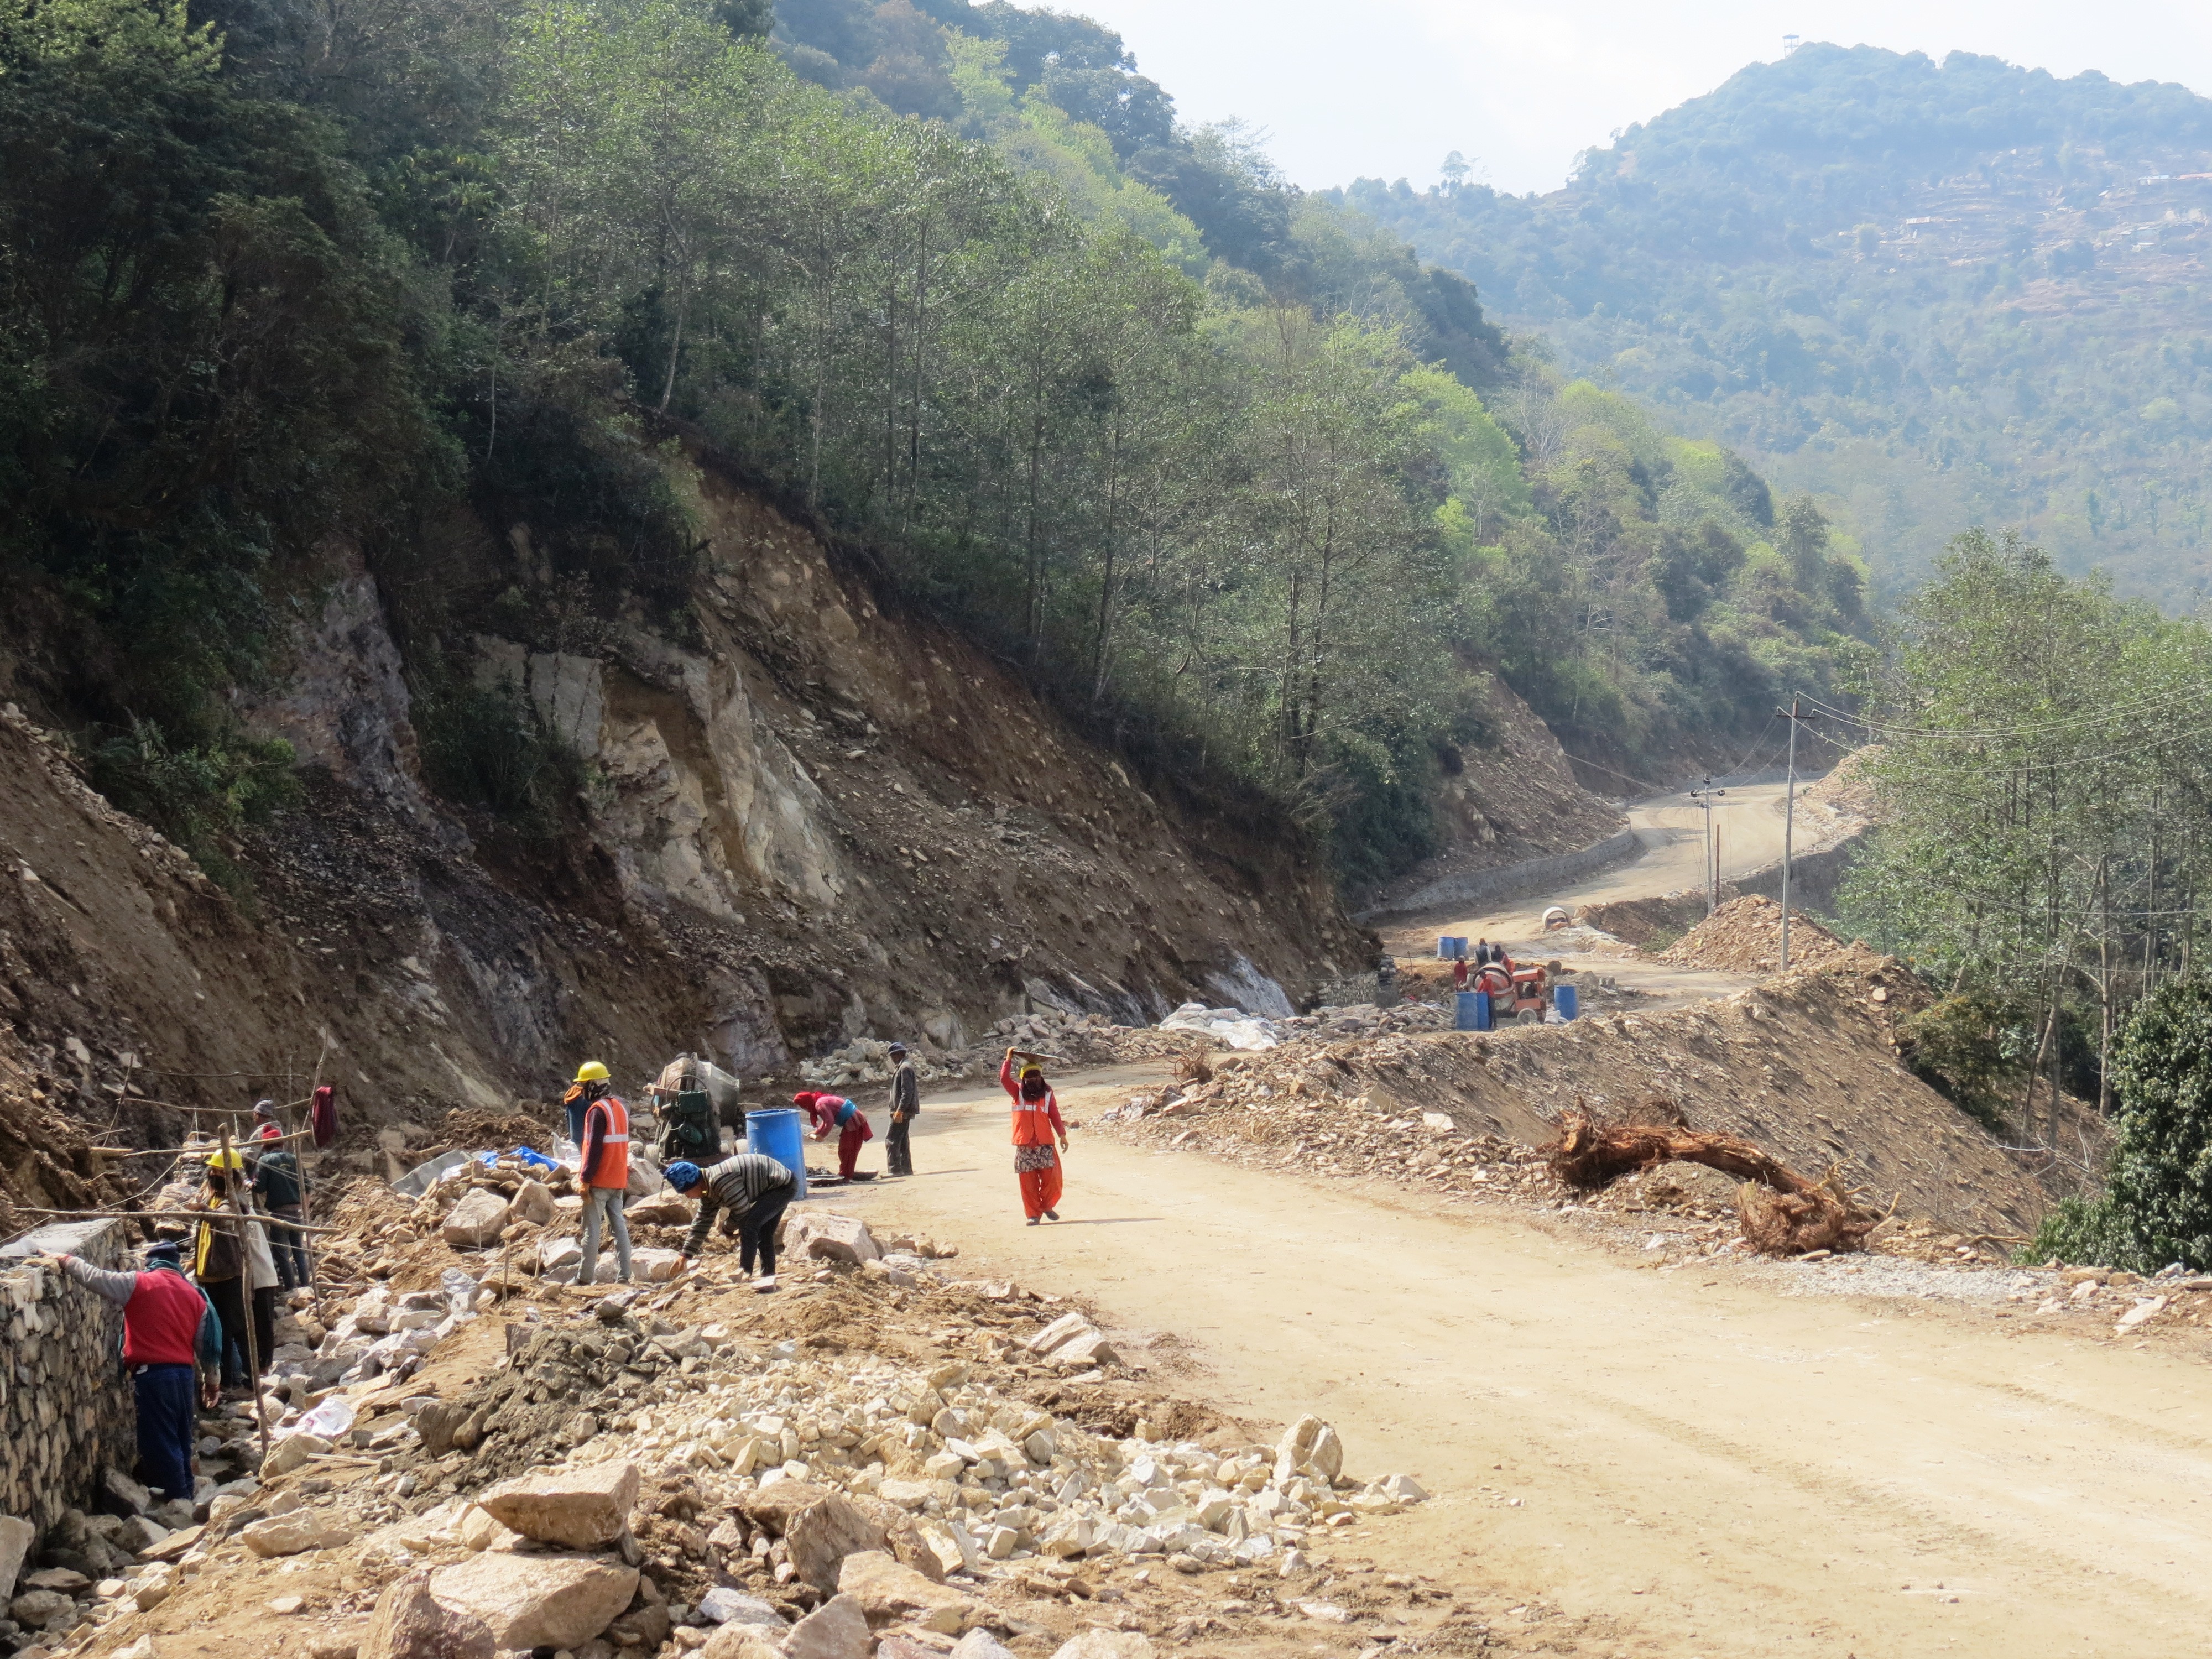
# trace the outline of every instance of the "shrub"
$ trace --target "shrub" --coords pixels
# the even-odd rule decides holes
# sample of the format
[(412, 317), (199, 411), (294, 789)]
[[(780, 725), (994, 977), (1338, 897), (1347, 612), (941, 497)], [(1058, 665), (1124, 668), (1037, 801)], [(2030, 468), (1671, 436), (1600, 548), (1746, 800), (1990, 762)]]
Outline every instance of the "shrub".
[(1965, 1113), (1993, 1131), (2003, 1128), (2003, 1110), (2024, 1070), (2016, 1053), (2019, 1012), (1986, 994), (1972, 992), (1948, 995), (1899, 1023), (1897, 1031), (1903, 1059), (1914, 1073), (1942, 1093)]
[(574, 751), (545, 730), (531, 705), (510, 687), (488, 688), (462, 684), (425, 692), (415, 698), (412, 713), (426, 776), (440, 794), (458, 805), (481, 806), (537, 834), (552, 834), (564, 802), (583, 782), (581, 763)]
[(2195, 976), (2167, 982), (2139, 1006), (2115, 1043), (2112, 1079), (2120, 1107), (2105, 1194), (2095, 1200), (2062, 1202), (2045, 1220), (2031, 1249), (2040, 1255), (2152, 1272), (2175, 1261), (2198, 1270), (2212, 1269), (2212, 981)]
[(179, 748), (156, 722), (134, 717), (128, 730), (98, 744), (88, 756), (93, 784), (116, 806), (152, 824), (189, 853), (209, 875), (234, 892), (244, 890), (244, 878), (220, 846), (222, 838), (297, 802), (301, 793), (294, 771), (295, 750), (282, 739), (258, 741), (235, 735)]

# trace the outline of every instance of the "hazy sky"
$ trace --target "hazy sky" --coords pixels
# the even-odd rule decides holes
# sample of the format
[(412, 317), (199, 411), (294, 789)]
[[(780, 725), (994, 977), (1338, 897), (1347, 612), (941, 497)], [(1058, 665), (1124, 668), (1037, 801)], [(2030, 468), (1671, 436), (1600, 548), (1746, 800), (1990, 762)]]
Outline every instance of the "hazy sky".
[(1268, 131), (1273, 157), (1296, 183), (1315, 188), (1364, 175), (1431, 184), (1446, 152), (1462, 150), (1489, 184), (1517, 192), (1562, 184), (1577, 152), (1719, 83), (1748, 62), (1780, 57), (1783, 36), (1925, 52), (1939, 59), (1953, 49), (1984, 53), (2066, 76), (2094, 68), (2117, 80), (2169, 79), (2212, 94), (2212, 4), (2204, 0), (2108, 0), (2095, 5), (2043, 0), (1826, 0), (1777, 6), (1755, 0), (1697, 0), (1690, 7), (1655, 5), (1647, 0), (1051, 0), (1054, 8), (1087, 14), (1121, 32), (1144, 71), (1175, 95), (1183, 118), (1200, 123), (1237, 115)]

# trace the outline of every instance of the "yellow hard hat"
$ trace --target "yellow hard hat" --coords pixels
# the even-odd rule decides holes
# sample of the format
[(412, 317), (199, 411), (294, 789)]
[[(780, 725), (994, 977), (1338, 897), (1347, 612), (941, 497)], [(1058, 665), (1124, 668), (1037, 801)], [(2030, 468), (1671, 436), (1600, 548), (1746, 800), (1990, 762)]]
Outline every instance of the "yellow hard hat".
[(589, 1060), (581, 1065), (575, 1076), (575, 1082), (608, 1081), (611, 1076), (605, 1064), (596, 1060)]
[(210, 1170), (223, 1167), (236, 1169), (243, 1169), (243, 1158), (235, 1149), (227, 1153), (218, 1151), (210, 1154), (205, 1160), (206, 1166)]

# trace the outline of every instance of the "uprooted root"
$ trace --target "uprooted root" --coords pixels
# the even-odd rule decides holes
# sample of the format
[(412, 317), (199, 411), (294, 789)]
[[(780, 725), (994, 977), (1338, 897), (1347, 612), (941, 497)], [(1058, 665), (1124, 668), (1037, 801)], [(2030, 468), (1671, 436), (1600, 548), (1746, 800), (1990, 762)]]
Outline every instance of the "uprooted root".
[(1797, 1191), (1811, 1185), (1753, 1144), (1726, 1133), (1692, 1131), (1672, 1103), (1657, 1097), (1635, 1108), (1629, 1121), (1606, 1124), (1577, 1106), (1561, 1116), (1559, 1141), (1548, 1151), (1549, 1168), (1563, 1183), (1584, 1190), (1599, 1190), (1627, 1176), (1669, 1160), (1696, 1162), (1785, 1191)]
[(1176, 1061), (1172, 1074), (1180, 1081), (1188, 1086), (1198, 1086), (1212, 1081), (1215, 1074), (1206, 1054), (1203, 1050), (1188, 1053)]
[(1818, 1182), (1808, 1180), (1748, 1141), (1725, 1133), (1694, 1131), (1674, 1103), (1655, 1095), (1632, 1109), (1626, 1121), (1604, 1123), (1578, 1105), (1561, 1117), (1559, 1140), (1548, 1152), (1549, 1167), (1562, 1182), (1583, 1190), (1598, 1190), (1626, 1176), (1669, 1160), (1698, 1163), (1743, 1178), (1737, 1200), (1745, 1239), (1763, 1254), (1783, 1255), (1823, 1249), (1838, 1252), (1862, 1250), (1867, 1236), (1883, 1218), (1860, 1209), (1835, 1170)]
[(1863, 1250), (1868, 1236), (1885, 1218), (1861, 1210), (1835, 1170), (1821, 1181), (1796, 1192), (1777, 1192), (1752, 1181), (1741, 1184), (1737, 1195), (1740, 1224), (1746, 1240), (1764, 1255), (1780, 1255), (1826, 1250), (1839, 1253)]

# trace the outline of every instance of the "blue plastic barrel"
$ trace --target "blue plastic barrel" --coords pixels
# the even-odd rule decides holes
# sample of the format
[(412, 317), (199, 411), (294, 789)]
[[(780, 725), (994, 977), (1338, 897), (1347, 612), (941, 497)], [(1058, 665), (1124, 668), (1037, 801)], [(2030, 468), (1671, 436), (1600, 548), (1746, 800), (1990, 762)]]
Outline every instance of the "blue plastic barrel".
[(1453, 936), (1438, 936), (1437, 941), (1437, 960), (1452, 960)]
[(784, 1109), (749, 1110), (744, 1120), (747, 1151), (769, 1156), (795, 1173), (797, 1198), (806, 1197), (807, 1186), (801, 1115), (796, 1109)]
[(1488, 993), (1475, 991), (1462, 991), (1455, 994), (1455, 1029), (1461, 1030), (1487, 1031), (1492, 1028)]
[(1571, 984), (1559, 984), (1555, 988), (1553, 998), (1554, 1005), (1563, 1020), (1571, 1021), (1578, 1016), (1578, 994), (1577, 987)]

